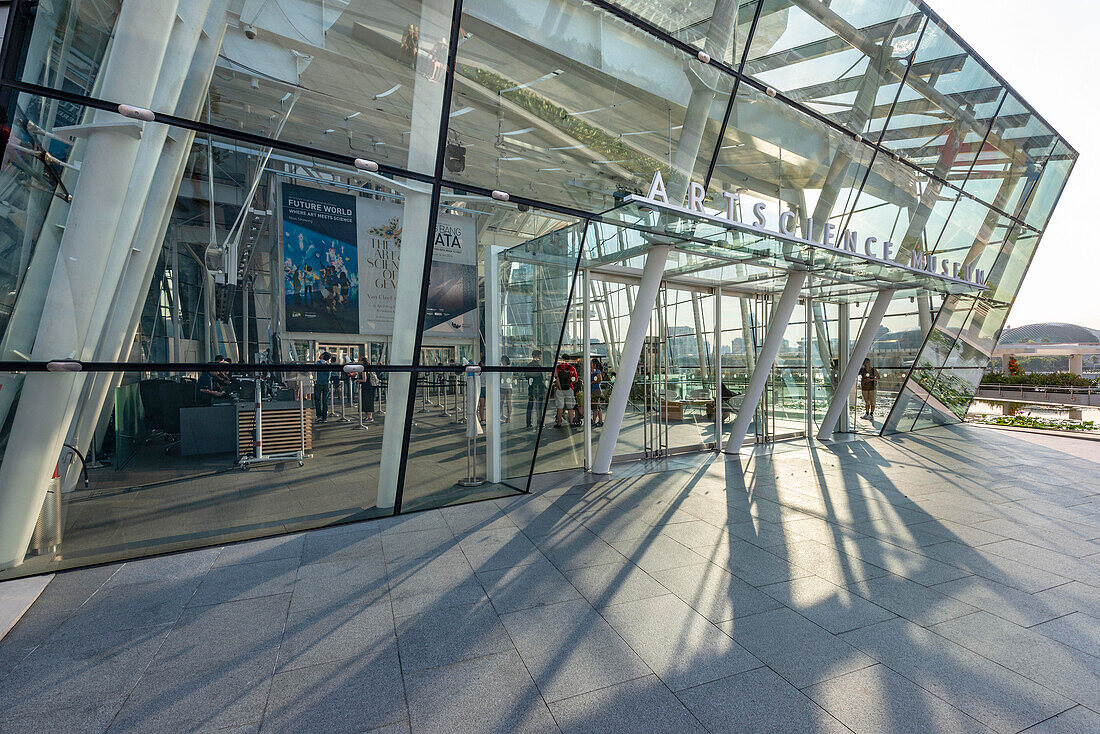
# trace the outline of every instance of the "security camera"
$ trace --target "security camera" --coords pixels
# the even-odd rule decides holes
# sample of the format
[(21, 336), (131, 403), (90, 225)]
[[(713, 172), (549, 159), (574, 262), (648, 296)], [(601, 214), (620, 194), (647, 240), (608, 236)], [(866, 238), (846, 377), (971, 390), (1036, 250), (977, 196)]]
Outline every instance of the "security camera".
[(246, 24), (243, 29), (245, 36), (249, 39), (255, 39), (256, 33), (254, 26), (250, 24)]

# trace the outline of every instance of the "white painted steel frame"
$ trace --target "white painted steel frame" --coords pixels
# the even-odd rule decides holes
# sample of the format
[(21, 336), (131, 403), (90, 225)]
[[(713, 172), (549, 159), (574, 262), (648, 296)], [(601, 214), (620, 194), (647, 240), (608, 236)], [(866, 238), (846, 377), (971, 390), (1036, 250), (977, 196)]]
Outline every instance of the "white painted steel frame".
[(879, 291), (869, 312), (851, 353), (838, 381), (837, 387), (817, 434), (818, 440), (827, 440), (831, 437), (838, 420), (845, 411), (849, 394), (853, 388), (863, 361), (871, 349), (879, 326), (896, 291), (891, 289)]

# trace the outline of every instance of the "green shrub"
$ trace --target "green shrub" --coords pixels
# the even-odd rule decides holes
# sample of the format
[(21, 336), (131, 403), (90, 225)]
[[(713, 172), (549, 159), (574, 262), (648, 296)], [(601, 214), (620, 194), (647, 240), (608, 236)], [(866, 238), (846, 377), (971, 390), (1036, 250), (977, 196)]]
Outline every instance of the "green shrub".
[(1014, 375), (995, 372), (983, 376), (981, 382), (985, 385), (1007, 385), (1069, 387), (1100, 387), (1100, 379), (1094, 380), (1085, 378), (1069, 372), (1062, 372), (1045, 374), (1029, 373)]

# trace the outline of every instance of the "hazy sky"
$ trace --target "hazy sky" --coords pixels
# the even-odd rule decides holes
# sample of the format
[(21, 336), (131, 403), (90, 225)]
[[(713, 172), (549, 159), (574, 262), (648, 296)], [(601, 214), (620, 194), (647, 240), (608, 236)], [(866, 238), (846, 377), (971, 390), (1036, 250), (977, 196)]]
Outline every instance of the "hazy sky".
[(1007, 323), (1012, 326), (1045, 321), (1070, 322), (1100, 330), (1100, 256), (1096, 251), (1097, 226), (1088, 224), (1086, 216), (1100, 211), (1100, 135), (1100, 91), (1097, 84), (1097, 29), (1100, 25), (1100, 0), (1050, 0), (1040, 3), (1030, 0), (929, 0), (929, 4), (1081, 154), (1044, 236)]

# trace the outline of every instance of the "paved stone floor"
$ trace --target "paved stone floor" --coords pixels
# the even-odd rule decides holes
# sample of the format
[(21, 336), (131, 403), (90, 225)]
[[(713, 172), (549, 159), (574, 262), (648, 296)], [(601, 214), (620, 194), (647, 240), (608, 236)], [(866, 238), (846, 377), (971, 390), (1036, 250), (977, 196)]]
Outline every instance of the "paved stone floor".
[(779, 444), (728, 461), (708, 455), (619, 467), (613, 478), (596, 482), (575, 474), (539, 477), (535, 494), (60, 574), (0, 644), (0, 731), (5, 732), (639, 732), (1098, 732), (1100, 716), (1100, 442), (958, 427), (830, 445)]

